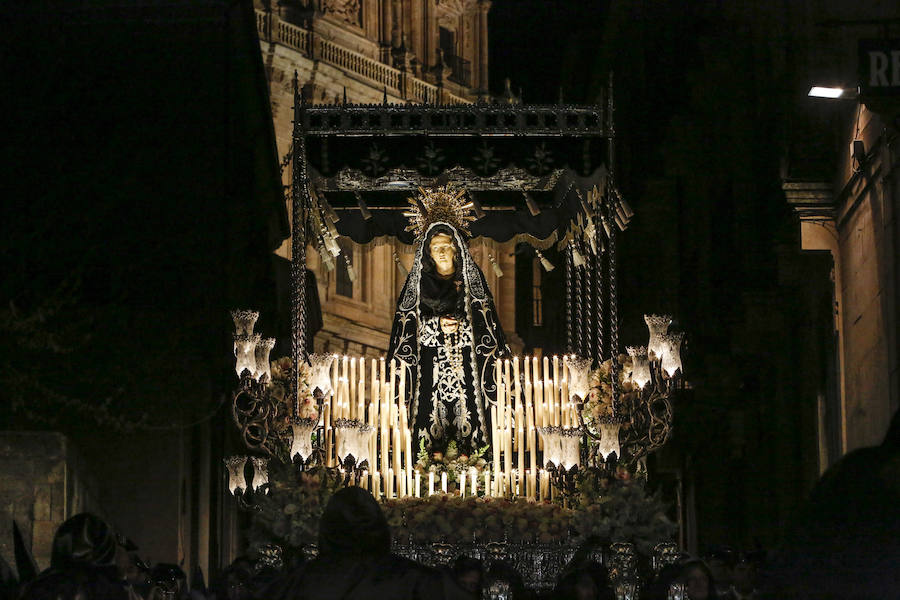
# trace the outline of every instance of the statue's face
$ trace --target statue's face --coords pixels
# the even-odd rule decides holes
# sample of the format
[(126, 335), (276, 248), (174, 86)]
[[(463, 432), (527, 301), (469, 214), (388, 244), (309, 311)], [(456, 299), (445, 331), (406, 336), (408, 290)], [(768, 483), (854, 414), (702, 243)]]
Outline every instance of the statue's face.
[(429, 245), (429, 254), (436, 264), (436, 268), (439, 275), (446, 276), (453, 275), (455, 271), (454, 261), (457, 251), (452, 239), (448, 234), (438, 233), (431, 238)]

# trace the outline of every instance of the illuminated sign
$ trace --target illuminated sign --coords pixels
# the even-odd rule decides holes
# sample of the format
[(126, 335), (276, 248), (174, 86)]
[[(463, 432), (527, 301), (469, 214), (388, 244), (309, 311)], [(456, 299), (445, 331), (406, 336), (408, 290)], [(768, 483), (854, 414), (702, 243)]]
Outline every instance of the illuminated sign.
[(859, 79), (861, 96), (867, 97), (900, 95), (900, 39), (859, 40)]

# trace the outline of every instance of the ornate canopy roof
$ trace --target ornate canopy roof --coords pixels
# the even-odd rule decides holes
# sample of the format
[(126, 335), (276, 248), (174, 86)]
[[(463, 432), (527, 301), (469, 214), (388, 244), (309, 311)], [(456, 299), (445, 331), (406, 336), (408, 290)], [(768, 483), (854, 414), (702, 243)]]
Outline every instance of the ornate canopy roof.
[(607, 111), (598, 106), (551, 105), (547, 106), (477, 104), (451, 107), (445, 105), (358, 105), (301, 106), (294, 135), (303, 137), (311, 195), (325, 210), (332, 209), (337, 232), (363, 244), (381, 236), (393, 236), (408, 244), (413, 241), (402, 213), (417, 188), (451, 183), (465, 189), (476, 208), (477, 219), (471, 226), (473, 235), (505, 241), (524, 233), (545, 246), (565, 238), (566, 232), (585, 215), (588, 192), (596, 186), (602, 193), (607, 187), (609, 145), (614, 133)]

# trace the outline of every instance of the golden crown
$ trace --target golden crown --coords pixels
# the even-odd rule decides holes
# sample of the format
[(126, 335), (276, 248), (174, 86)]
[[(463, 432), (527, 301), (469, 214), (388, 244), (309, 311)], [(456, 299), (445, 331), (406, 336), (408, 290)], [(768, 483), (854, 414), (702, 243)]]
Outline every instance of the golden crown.
[(471, 213), (472, 203), (464, 201), (465, 190), (456, 188), (448, 184), (440, 187), (427, 189), (419, 187), (419, 194), (408, 199), (410, 210), (403, 215), (410, 219), (410, 224), (406, 227), (406, 231), (414, 231), (417, 238), (422, 238), (433, 223), (442, 222), (447, 223), (468, 236), (472, 236), (467, 227), (475, 218)]

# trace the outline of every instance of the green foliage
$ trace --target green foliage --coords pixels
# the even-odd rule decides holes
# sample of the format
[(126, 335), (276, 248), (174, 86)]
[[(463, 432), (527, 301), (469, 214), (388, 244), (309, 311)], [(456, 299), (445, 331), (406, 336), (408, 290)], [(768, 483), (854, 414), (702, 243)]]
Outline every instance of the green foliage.
[(438, 475), (443, 472), (447, 472), (449, 481), (453, 482), (457, 481), (459, 472), (473, 467), (480, 473), (489, 464), (483, 457), (490, 446), (484, 446), (471, 453), (470, 455), (460, 454), (456, 441), (451, 440), (444, 452), (429, 452), (425, 446), (425, 440), (421, 438), (416, 463), (414, 468), (421, 473), (433, 472)]

